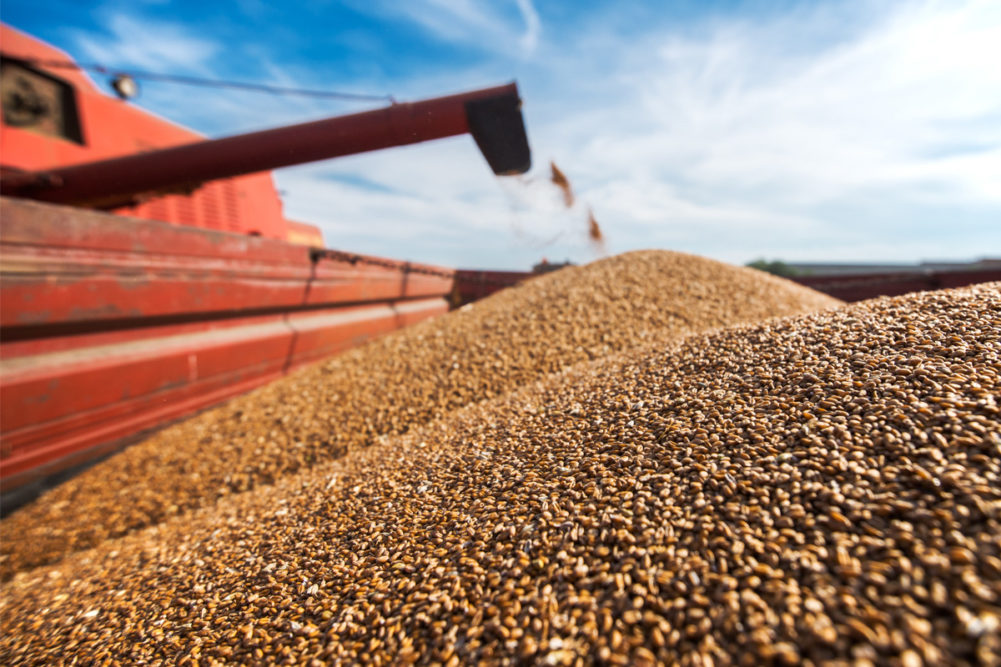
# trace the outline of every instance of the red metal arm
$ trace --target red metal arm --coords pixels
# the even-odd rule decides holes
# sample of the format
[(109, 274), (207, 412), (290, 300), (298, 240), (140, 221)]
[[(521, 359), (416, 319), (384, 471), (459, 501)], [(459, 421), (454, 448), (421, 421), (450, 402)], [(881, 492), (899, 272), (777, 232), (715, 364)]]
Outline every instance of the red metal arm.
[[(514, 167), (505, 167), (507, 172), (527, 170), (527, 141), (518, 108), (517, 84), (512, 84), (417, 102), (394, 104), (386, 108), (296, 125), (185, 145), (113, 159), (38, 172), (9, 175), (0, 180), (2, 194), (59, 203), (111, 208), (131, 203), (141, 193), (172, 191), (194, 187), (203, 182), (335, 157), (432, 140), (473, 131), (479, 145), (486, 152), (498, 144), (496, 135), (481, 141), (483, 118), (475, 109), (486, 109), (489, 116), (496, 115), (496, 102), (516, 112), (521, 137), (502, 138), (500, 150), (514, 150), (518, 155), (523, 143), (524, 158)], [(510, 113), (503, 112), (501, 128), (510, 132)], [(489, 162), (497, 169), (492, 155), (486, 155)]]

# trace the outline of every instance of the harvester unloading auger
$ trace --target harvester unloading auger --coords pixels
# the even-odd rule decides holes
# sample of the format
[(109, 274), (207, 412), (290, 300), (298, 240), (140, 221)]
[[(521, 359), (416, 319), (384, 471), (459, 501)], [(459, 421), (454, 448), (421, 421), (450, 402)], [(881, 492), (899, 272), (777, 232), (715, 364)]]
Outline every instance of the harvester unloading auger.
[(470, 133), (496, 175), (524, 174), (531, 166), (530, 151), (520, 108), (521, 103), (515, 82), (501, 86), (410, 103), (396, 103), (381, 109), (214, 140), (199, 141), (189, 144), (99, 161), (35, 171), (9, 173), (0, 176), (0, 194), (76, 206), (111, 209), (134, 204), (144, 196), (189, 191), (204, 182), (310, 162)]
[(1, 26), (3, 122), (0, 126), (0, 189), (3, 211), (0, 251), (0, 480), (4, 494), (121, 447), (123, 439), (244, 391), (372, 337), (447, 311), (454, 269), (325, 249), (318, 227), (285, 219), (269, 169), (470, 133), (495, 175), (518, 174), (530, 168), (530, 153), (515, 83), (216, 140), (207, 139), (99, 91), (65, 53), (8, 27)]

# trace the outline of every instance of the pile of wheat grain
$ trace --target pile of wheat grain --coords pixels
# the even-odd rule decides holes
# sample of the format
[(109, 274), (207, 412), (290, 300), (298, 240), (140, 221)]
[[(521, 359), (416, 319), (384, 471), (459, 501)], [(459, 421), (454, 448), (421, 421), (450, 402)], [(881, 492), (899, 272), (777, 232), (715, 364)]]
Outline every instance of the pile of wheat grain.
[(662, 250), (630, 253), (544, 276), (448, 315), (390, 335), (249, 394), (164, 431), (78, 476), (0, 523), (0, 573), (5, 577), (24, 568), (55, 561), (63, 555), (213, 502), (228, 493), (241, 492), (427, 422), (464, 405), (498, 395), (563, 368), (647, 341), (670, 339), (692, 331), (831, 307), (841, 302), (779, 278), (697, 257)]
[(501, 398), (467, 407), (410, 433), (191, 515), (68, 558), (58, 566), (22, 573), (5, 587), (0, 614), (0, 660), (41, 664), (59, 660), (209, 664), (215, 661), (371, 664), (504, 662), (725, 665), (730, 664), (997, 664), (1001, 651), (1001, 283), (982, 287), (868, 302), (829, 312), (721, 330), (580, 365)]

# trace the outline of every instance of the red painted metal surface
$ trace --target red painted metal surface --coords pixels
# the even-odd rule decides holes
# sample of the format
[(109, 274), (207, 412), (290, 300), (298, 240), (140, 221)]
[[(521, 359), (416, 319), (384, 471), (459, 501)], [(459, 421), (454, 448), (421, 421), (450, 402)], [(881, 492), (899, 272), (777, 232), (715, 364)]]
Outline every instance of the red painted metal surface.
[(884, 296), (896, 296), (919, 291), (926, 291), (970, 285), (1001, 280), (1001, 269), (980, 270), (932, 271), (921, 273), (876, 273), (829, 276), (798, 276), (791, 278), (796, 282), (847, 302), (854, 302)]
[(416, 102), (394, 104), (386, 108), (209, 141), (202, 141), (86, 164), (52, 167), (36, 174), (22, 174), (0, 182), (5, 194), (58, 203), (123, 205), (138, 194), (185, 186), (287, 166), (447, 137), (470, 132), (465, 105), (473, 101), (518, 94), (516, 84), (503, 86)]
[[(317, 227), (285, 220), (270, 173), (247, 173), (470, 132), (495, 173), (523, 172), (531, 162), (515, 84), (213, 141), (100, 92), (82, 71), (51, 64), (71, 61), (65, 53), (6, 26), (0, 26), (3, 80), (19, 92), (5, 103), (0, 132), (0, 189), (23, 199), (0, 198), (0, 479), (5, 491), (118, 446), (124, 437), (238, 393), (369, 338), (445, 311), (454, 272), (439, 268), (321, 250), (323, 239)], [(28, 198), (113, 210), (113, 214), (28, 202)]]
[(0, 479), (7, 490), (114, 448), (121, 438), (252, 388), (305, 364), (346, 349), (372, 337), (446, 311), (452, 273), (444, 268), (363, 257), (352, 263), (322, 257), (312, 260), (309, 247), (265, 239), (137, 220), (40, 203), (0, 198), (3, 224), (0, 228)]
[(450, 289), (440, 276), (429, 274), (435, 267), (382, 260), (383, 266), (361, 260), (353, 264), (325, 259), (312, 263), (309, 247), (255, 237), (214, 232), (151, 222), (137, 226), (136, 221), (100, 213), (6, 198), (2, 200), (3, 216), (4, 282), (0, 289), (0, 323), (11, 337), (18, 332), (13, 327), (233, 312), (299, 308), (333, 303), (357, 303), (391, 299), (440, 296)]
[[(1001, 269), (976, 270), (931, 271), (923, 273), (875, 273), (829, 276), (799, 276), (791, 278), (793, 281), (847, 302), (855, 302), (882, 296), (896, 296), (916, 292), (966, 286), (986, 282), (1001, 281)], [(485, 297), (495, 292), (537, 275), (533, 272), (489, 271), (458, 269), (455, 273), (455, 280), (450, 298), (452, 309)]]
[[(83, 131), (83, 143), (52, 138), (28, 129), (0, 123), (0, 162), (4, 167), (38, 172), (53, 167), (85, 163), (186, 144), (203, 139), (202, 135), (143, 111), (126, 102), (101, 93), (88, 76), (78, 70), (40, 66), (36, 69), (71, 86)], [(120, 210), (123, 215), (209, 229), (258, 234), (267, 238), (286, 239), (288, 232), (277, 193), (270, 173), (258, 173), (209, 183), (188, 196), (172, 195), (159, 198)], [(6, 25), (0, 25), (0, 49), (5, 57), (38, 60), (71, 61), (66, 53)]]
[(3, 422), (2, 457), (0, 471), (6, 489), (37, 476), (41, 465), (78, 453), (87, 446), (97, 446), (244, 391), (278, 377), (302, 365), (333, 354), (375, 336), (447, 310), (441, 297), (393, 304), (378, 304), (262, 318), (255, 322), (240, 321), (196, 334), (157, 336), (138, 341), (2, 360), (3, 378), (0, 388), (0, 418)]
[(455, 271), (455, 279), (450, 300), (453, 308), (481, 299), (507, 287), (512, 286), (535, 275), (531, 272), (503, 271), (477, 270), (460, 269)]

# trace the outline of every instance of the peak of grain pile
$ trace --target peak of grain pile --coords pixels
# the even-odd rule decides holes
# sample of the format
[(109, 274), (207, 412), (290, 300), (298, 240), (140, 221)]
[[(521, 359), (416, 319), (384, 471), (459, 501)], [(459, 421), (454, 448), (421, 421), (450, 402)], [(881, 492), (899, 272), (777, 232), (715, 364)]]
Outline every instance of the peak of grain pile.
[(969, 289), (879, 300), (818, 314), (728, 329), (581, 365), (490, 402), (470, 406), (411, 434), (216, 505), (192, 516), (73, 556), (59, 566), (20, 574), (6, 586), (0, 608), (0, 658), (5, 662), (271, 662), (368, 664), (502, 662), (723, 665), (796, 664), (997, 664), (1001, 650), (1001, 283)]
[(170, 428), (77, 476), (0, 523), (3, 575), (58, 559), (68, 551), (89, 547), (108, 537), (120, 535), (280, 477), (424, 423), (458, 407), (495, 396), (568, 366), (642, 343), (735, 323), (816, 310), (841, 303), (829, 297), (767, 274), (688, 255), (663, 251), (640, 251), (544, 275), (442, 317), (398, 331)]

